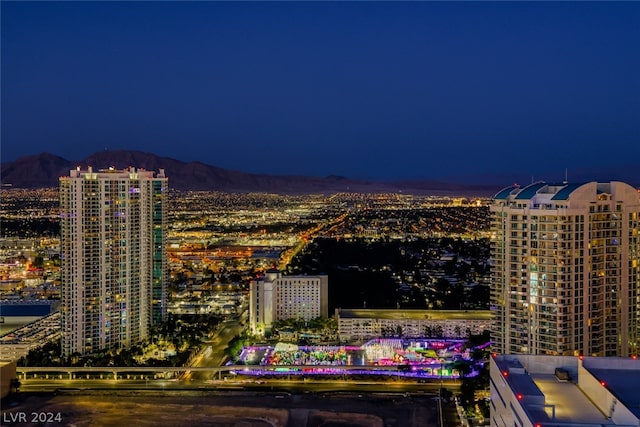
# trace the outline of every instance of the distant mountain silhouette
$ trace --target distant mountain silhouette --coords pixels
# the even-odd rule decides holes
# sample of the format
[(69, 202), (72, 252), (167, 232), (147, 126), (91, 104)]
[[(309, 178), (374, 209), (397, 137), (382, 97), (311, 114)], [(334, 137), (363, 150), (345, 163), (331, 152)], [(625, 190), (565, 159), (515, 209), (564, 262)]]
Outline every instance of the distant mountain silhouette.
[(69, 174), (69, 161), (63, 158), (47, 153), (23, 157), (13, 162), (3, 163), (2, 162), (0, 180), (3, 184), (11, 184), (15, 182), (15, 187), (26, 188), (33, 188), (57, 186), (58, 177), (65, 174)]
[(469, 185), (462, 183), (448, 183), (426, 180), (417, 180), (390, 182), (376, 182), (350, 179), (342, 176), (313, 177), (303, 176), (282, 176), (247, 173), (225, 169), (198, 162), (187, 163), (174, 159), (137, 151), (102, 151), (93, 154), (84, 159), (71, 161), (49, 153), (27, 156), (1, 165), (1, 181), (3, 185), (22, 188), (58, 187), (59, 176), (68, 176), (70, 170), (79, 166), (85, 169), (90, 165), (96, 170), (111, 167), (122, 169), (130, 166), (155, 171), (163, 167), (169, 179), (170, 187), (180, 190), (201, 190), (244, 193), (253, 192), (290, 194), (351, 192), (362, 193), (399, 192), (410, 194), (423, 194), (465, 196), (490, 196), (500, 189), (500, 185)]

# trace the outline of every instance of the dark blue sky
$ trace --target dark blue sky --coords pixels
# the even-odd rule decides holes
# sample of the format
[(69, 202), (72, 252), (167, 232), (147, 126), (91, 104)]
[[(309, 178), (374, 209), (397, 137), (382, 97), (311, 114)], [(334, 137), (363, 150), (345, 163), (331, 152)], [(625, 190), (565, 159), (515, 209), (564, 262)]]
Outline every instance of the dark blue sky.
[(277, 174), (338, 175), (365, 179), (431, 178), (519, 171), (542, 177), (553, 172), (555, 179), (566, 169), (640, 164), (640, 2), (551, 2), (510, 3), (506, 2), (274, 2), (159, 2), (1, 2), (2, 162), (45, 151), (76, 161), (101, 149), (136, 149), (188, 161), (197, 160), (231, 169)]

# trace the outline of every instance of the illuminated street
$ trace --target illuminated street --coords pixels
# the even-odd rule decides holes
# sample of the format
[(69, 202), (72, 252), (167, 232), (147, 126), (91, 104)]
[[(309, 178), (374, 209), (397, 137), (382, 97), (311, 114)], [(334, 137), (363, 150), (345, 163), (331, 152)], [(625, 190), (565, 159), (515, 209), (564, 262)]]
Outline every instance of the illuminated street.
[[(225, 358), (224, 351), (231, 339), (242, 331), (243, 327), (240, 320), (231, 320), (223, 323), (220, 329), (212, 340), (207, 342), (204, 348), (194, 360), (191, 365), (197, 367), (214, 367), (221, 366)], [(187, 371), (181, 379), (206, 380), (211, 378), (211, 374), (201, 372)]]

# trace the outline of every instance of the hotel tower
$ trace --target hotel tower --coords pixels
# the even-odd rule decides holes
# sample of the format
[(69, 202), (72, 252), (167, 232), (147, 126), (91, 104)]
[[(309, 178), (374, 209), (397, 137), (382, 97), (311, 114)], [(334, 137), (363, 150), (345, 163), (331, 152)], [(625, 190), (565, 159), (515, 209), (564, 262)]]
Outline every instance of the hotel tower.
[(166, 290), (168, 274), (166, 248), (167, 179), (162, 168), (158, 173), (130, 168), (126, 170), (111, 169), (94, 172), (90, 166), (87, 170), (71, 170), (69, 176), (60, 177), (61, 271), (61, 307), (62, 353), (66, 356), (76, 353), (84, 354), (128, 346), (148, 337), (151, 325), (166, 318)]
[(293, 319), (302, 319), (307, 321), (319, 317), (328, 318), (328, 275), (306, 276), (283, 276), (278, 270), (268, 270), (265, 275), (250, 283), (249, 327), (253, 334), (264, 335), (266, 331), (270, 330), (273, 322), (280, 320)]
[(603, 356), (629, 356), (638, 354), (640, 341), (640, 195), (632, 186), (621, 182), (570, 184), (553, 184), (538, 182), (524, 187), (514, 186), (504, 189), (494, 196), (491, 208), (492, 220), (492, 308), (494, 315), (492, 338), (494, 348), (498, 353)]

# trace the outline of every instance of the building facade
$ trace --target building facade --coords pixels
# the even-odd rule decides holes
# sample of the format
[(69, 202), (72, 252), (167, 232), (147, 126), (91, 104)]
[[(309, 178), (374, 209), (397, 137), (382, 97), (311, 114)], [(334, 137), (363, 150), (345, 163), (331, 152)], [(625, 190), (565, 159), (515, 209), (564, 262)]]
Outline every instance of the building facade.
[(147, 337), (152, 324), (163, 321), (166, 317), (168, 269), (166, 247), (167, 179), (162, 168), (158, 173), (130, 168), (126, 170), (107, 169), (96, 172), (89, 166), (88, 170), (71, 170), (69, 176), (60, 177), (61, 273), (61, 301), (62, 353), (68, 355), (75, 353), (85, 354), (103, 350), (129, 346)]
[(472, 334), (476, 335), (490, 329), (492, 322), (490, 310), (408, 310), (386, 309), (336, 309), (335, 316), (338, 323), (338, 336), (341, 341), (360, 341), (387, 336), (400, 336), (404, 338), (465, 338)]
[(261, 335), (270, 328), (272, 323), (277, 320), (296, 319), (308, 320), (320, 317), (328, 318), (328, 276), (324, 275), (312, 276), (284, 276), (276, 270), (270, 270), (261, 278), (250, 283), (250, 307), (249, 311), (250, 325), (252, 333)]
[(637, 355), (640, 341), (640, 197), (636, 189), (622, 182), (571, 184), (551, 184), (539, 182), (524, 187), (510, 186), (494, 196), (491, 208), (492, 220), (491, 260), (492, 264), (492, 309), (494, 313), (492, 339), (496, 352), (508, 354), (526, 354), (616, 356)]

